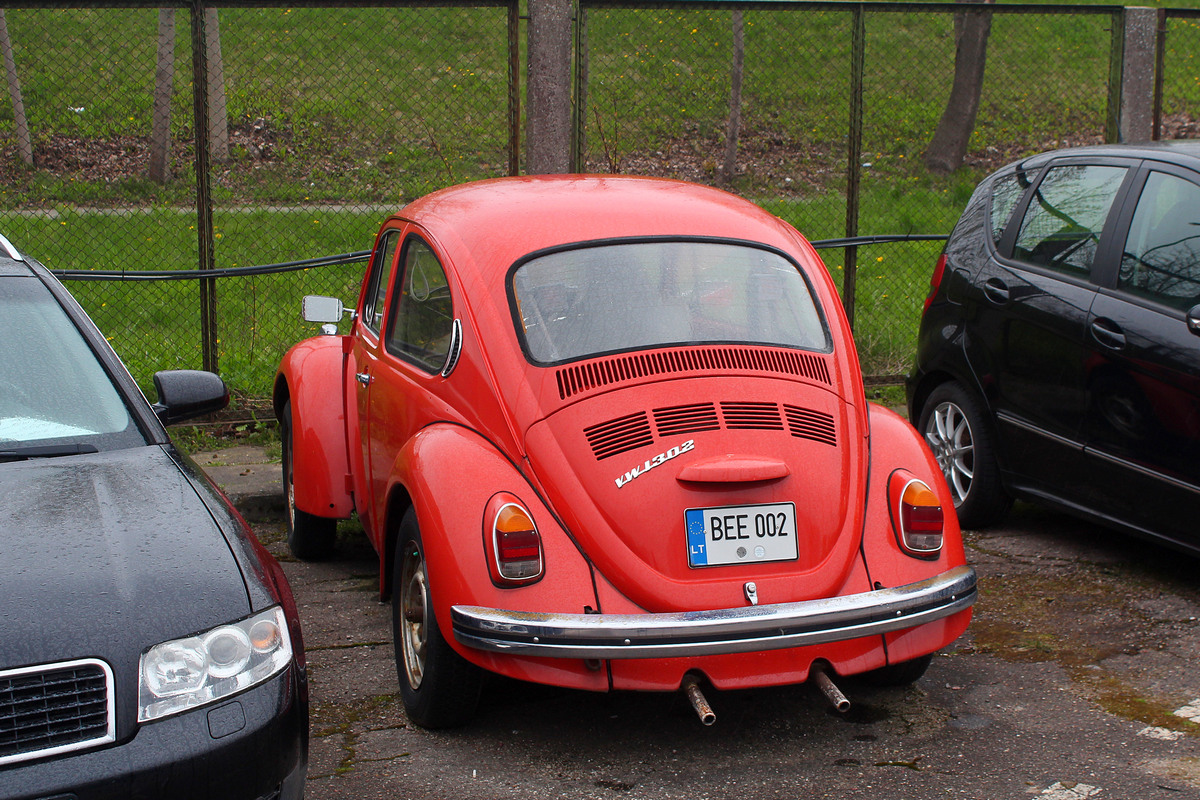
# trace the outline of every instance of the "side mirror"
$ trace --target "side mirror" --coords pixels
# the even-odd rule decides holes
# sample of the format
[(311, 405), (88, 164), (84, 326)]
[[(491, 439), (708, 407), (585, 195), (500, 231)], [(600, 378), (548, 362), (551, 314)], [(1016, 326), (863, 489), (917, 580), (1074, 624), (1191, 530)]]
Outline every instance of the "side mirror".
[(1189, 330), (1192, 334), (1200, 336), (1200, 305), (1195, 305), (1186, 313), (1186, 322)]
[(163, 423), (168, 425), (224, 409), (229, 400), (229, 391), (220, 377), (210, 372), (194, 370), (169, 370), (156, 373), (153, 378), (159, 401), (153, 405), (153, 410)]
[(338, 298), (310, 295), (304, 297), (302, 303), (302, 317), (306, 322), (329, 323), (339, 323), (346, 310)]

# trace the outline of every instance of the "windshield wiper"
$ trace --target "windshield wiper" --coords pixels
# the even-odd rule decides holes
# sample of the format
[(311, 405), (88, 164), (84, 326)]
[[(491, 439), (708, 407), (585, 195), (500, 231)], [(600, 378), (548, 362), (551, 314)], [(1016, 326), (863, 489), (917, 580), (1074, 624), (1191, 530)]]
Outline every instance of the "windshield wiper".
[(100, 452), (95, 445), (87, 444), (73, 443), (71, 444), (47, 445), (38, 445), (14, 448), (0, 447), (0, 463), (40, 458), (50, 458)]

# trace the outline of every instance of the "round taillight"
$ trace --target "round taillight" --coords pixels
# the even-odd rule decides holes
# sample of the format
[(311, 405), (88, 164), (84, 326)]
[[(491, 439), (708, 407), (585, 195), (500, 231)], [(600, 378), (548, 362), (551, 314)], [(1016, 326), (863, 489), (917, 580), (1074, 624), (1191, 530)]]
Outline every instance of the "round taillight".
[(911, 554), (921, 556), (927, 556), (937, 553), (942, 548), (944, 528), (944, 516), (940, 500), (932, 489), (922, 481), (913, 479), (906, 484), (901, 494), (899, 505), (900, 541), (901, 547)]
[(531, 515), (524, 506), (512, 499), (499, 496), (490, 503), (489, 563), (494, 581), (502, 585), (518, 585), (531, 582), (541, 577), (544, 568), (541, 538)]

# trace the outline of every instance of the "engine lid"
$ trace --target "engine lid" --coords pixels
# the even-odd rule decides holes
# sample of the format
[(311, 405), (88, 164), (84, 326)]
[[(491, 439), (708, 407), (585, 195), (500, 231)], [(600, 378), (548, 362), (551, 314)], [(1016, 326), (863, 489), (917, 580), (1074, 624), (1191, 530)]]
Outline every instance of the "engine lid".
[(794, 380), (706, 377), (629, 386), (571, 404), (532, 426), (525, 437), (529, 461), (555, 510), (599, 570), (626, 596), (651, 612), (733, 607), (745, 604), (745, 583), (755, 581), (762, 602), (787, 602), (826, 596), (843, 585), (858, 547), (865, 482), (865, 432), (858, 414), (834, 392)]

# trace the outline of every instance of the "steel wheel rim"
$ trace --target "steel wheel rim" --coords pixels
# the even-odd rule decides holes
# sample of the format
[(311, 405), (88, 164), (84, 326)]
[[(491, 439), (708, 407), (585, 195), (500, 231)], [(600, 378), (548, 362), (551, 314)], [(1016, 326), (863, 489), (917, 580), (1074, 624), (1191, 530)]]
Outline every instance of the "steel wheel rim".
[(407, 546), (402, 568), (401, 585), (400, 617), (399, 621), (405, 673), (410, 687), (415, 690), (419, 688), (423, 678), (426, 657), (428, 600), (425, 573), (422, 556), (418, 547), (410, 542)]
[[(286, 441), (283, 447), (283, 473), (289, 530), (295, 530), (295, 497), (291, 448)], [(285, 432), (285, 437), (290, 438), (290, 432)]]
[(973, 483), (974, 471), (974, 454), (975, 444), (969, 423), (961, 408), (952, 402), (943, 402), (934, 409), (926, 426), (925, 437), (951, 490), (956, 508), (966, 500)]

